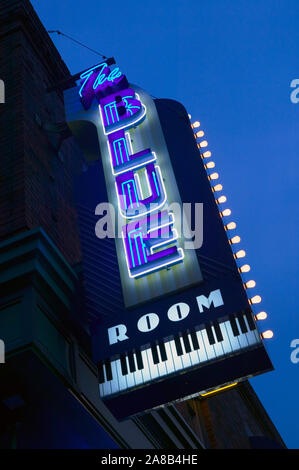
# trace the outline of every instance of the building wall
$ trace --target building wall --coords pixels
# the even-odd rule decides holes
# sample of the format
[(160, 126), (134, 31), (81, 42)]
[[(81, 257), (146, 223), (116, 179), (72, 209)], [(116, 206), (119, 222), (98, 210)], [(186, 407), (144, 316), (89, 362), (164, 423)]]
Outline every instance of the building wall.
[(67, 130), (64, 126), (64, 106), (61, 92), (46, 92), (47, 88), (69, 76), (69, 72), (28, 1), (9, 1), (5, 0), (1, 2), (0, 19), (0, 46), (1, 62), (0, 75), (6, 86), (6, 103), (0, 107), (1, 149), (0, 174), (1, 179), (0, 192), (0, 239), (4, 239), (12, 234), (37, 227), (41, 225), (69, 262), (73, 264), (80, 261), (80, 250), (76, 214), (73, 203), (72, 182), (75, 174), (81, 171), (83, 156), (72, 138), (68, 137)]
[(247, 449), (256, 448), (260, 445), (266, 448), (284, 448), (285, 445), (278, 432), (248, 381), (241, 383), (233, 389), (216, 394), (206, 398), (198, 398), (190, 400), (186, 403), (181, 403), (176, 405), (180, 412), (188, 423), (193, 427), (201, 438), (207, 448), (218, 449)]

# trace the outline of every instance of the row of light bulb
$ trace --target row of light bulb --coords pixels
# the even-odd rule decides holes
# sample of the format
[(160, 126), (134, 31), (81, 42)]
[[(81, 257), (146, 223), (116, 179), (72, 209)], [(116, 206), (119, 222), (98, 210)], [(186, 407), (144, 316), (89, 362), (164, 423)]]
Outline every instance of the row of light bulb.
[[(205, 163), (207, 159), (211, 157), (211, 151), (206, 151), (202, 152), (202, 149), (208, 146), (207, 139), (197, 143), (197, 147), (199, 148), (201, 156), (204, 162), (205, 169), (208, 170), (215, 168), (215, 164), (212, 160)], [(195, 140), (205, 135), (203, 130), (197, 130), (200, 126), (200, 121), (195, 121), (191, 126), (194, 131)], [(249, 299), (248, 298), (250, 305), (260, 304), (261, 300), (261, 296), (256, 295)], [(256, 284), (255, 280), (250, 280), (243, 283), (244, 289), (254, 288)], [(243, 249), (233, 253), (234, 258), (239, 259), (244, 257), (247, 255)], [(260, 334), (263, 339), (273, 338), (273, 333), (270, 329)], [(239, 273), (246, 273), (250, 271), (250, 265), (245, 264), (238, 268)], [(255, 315), (255, 320), (265, 320), (267, 317), (267, 313), (263, 311)], [(230, 245), (234, 245), (240, 243), (241, 239), (239, 236), (233, 236), (229, 241)], [(220, 217), (226, 217), (231, 215), (231, 209), (225, 209), (220, 211)], [(232, 230), (236, 228), (236, 222), (230, 222), (224, 226), (225, 230)], [(208, 175), (208, 179), (212, 181), (219, 179), (219, 175), (216, 171)], [(215, 200), (218, 205), (226, 202), (227, 200), (226, 196), (222, 195)], [(217, 184), (211, 188), (214, 193), (221, 191), (223, 188), (221, 184)], [(189, 114), (189, 118), (191, 121), (191, 117)]]

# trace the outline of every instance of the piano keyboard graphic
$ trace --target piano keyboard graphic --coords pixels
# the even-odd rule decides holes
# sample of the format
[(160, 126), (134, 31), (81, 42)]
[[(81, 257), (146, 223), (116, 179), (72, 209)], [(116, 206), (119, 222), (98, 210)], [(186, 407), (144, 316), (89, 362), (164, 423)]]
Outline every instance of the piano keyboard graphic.
[(261, 342), (261, 340), (251, 313), (249, 311), (230, 316), (228, 321), (219, 322), (215, 321), (204, 325), (203, 329), (191, 331), (168, 341), (150, 345), (148, 349), (132, 352), (117, 359), (104, 361), (98, 365), (100, 394), (102, 398), (120, 393), (157, 380), (161, 380), (171, 374), (184, 371), (191, 368), (237, 352)]

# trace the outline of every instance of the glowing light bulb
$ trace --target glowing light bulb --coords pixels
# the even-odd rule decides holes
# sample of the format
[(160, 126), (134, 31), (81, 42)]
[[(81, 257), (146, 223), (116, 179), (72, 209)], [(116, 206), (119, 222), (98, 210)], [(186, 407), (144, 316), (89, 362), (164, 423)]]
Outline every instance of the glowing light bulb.
[(192, 127), (195, 128), (201, 127), (200, 126), (200, 122), (198, 121), (196, 121), (194, 122)]
[(260, 303), (262, 299), (261, 300), (261, 296), (257, 295), (255, 296), (250, 299), (249, 300), (250, 303), (252, 304), (256, 304)]
[(244, 273), (249, 272), (251, 268), (250, 267), (248, 264), (247, 264), (243, 265), (244, 266), (238, 268), (239, 272)]
[(217, 173), (213, 173), (207, 177), (211, 180), (215, 180), (219, 178), (219, 174)]
[(244, 287), (247, 288), (254, 288), (256, 286), (256, 282), (253, 280), (249, 280), (251, 281), (246, 281), (248, 282), (244, 283)]
[(265, 332), (261, 333), (261, 337), (264, 339), (271, 339), (274, 335), (272, 330), (266, 330)]
[(267, 313), (263, 311), (261, 312), (259, 312), (256, 316), (255, 314), (255, 319), (258, 320), (265, 320), (267, 317)]
[(211, 157), (211, 152), (209, 151), (207, 151), (203, 153), (202, 156), (203, 158), (207, 158)]
[(246, 252), (243, 250), (239, 250), (238, 252), (234, 253), (234, 257), (237, 258), (242, 258), (246, 256)]
[(237, 226), (235, 222), (232, 222), (228, 223), (228, 224), (224, 226), (225, 230), (231, 230), (236, 228)]
[(196, 138), (199, 138), (204, 136), (204, 131), (201, 130), (199, 131), (195, 134)]
[(215, 163), (211, 161), (209, 162), (208, 163), (204, 165), (206, 169), (211, 169), (215, 167)]
[(231, 215), (231, 211), (230, 209), (226, 209), (219, 214), (222, 216), (227, 216)]
[(224, 187), (220, 184), (218, 184), (213, 187), (212, 188), (213, 192), (217, 192), (222, 190), (223, 188)]
[(236, 244), (240, 242), (241, 240), (242, 239), (238, 236), (235, 236), (229, 240), (230, 244)]
[(191, 119), (191, 114), (188, 114), (189, 119)]
[(199, 144), (201, 148), (207, 147), (208, 146), (208, 142), (205, 140), (201, 142), (199, 143), (201, 144)]
[(222, 195), (224, 196), (220, 196), (216, 201), (218, 204), (223, 203), (225, 203), (227, 200), (226, 196)]

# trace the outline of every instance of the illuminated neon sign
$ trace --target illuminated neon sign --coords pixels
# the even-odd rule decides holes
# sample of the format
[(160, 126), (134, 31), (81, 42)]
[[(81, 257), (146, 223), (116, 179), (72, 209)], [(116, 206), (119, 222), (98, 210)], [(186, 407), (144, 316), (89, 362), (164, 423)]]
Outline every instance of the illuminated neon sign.
[(82, 82), (79, 91), (80, 101), (87, 110), (89, 108), (95, 96), (98, 100), (100, 96), (105, 96), (111, 90), (113, 91), (117, 85), (121, 84), (125, 87), (127, 87), (128, 83), (125, 76), (120, 71), (119, 67), (116, 67), (111, 70), (107, 63), (103, 62), (87, 70), (80, 75)]
[[(115, 187), (121, 216), (125, 219), (126, 223), (122, 229), (123, 243), (129, 276), (135, 278), (147, 275), (161, 269), (181, 262), (184, 258), (184, 251), (176, 245), (177, 233), (174, 227), (174, 216), (166, 210), (162, 210), (167, 201), (167, 194), (157, 156), (150, 148), (134, 153), (128, 130), (141, 124), (146, 116), (146, 107), (142, 104), (138, 95), (129, 87), (126, 79), (116, 67), (112, 72), (104, 62), (81, 74), (82, 81), (79, 93), (84, 108), (89, 107), (94, 97), (98, 100), (103, 131), (107, 139), (112, 174), (115, 178)], [(147, 190), (145, 197), (140, 178), (140, 172), (143, 172)]]
[(174, 245), (159, 251), (154, 251), (164, 245), (169, 245), (177, 239), (177, 235), (176, 231), (173, 227), (174, 219), (173, 215), (165, 211), (155, 213), (150, 216), (150, 223), (148, 217), (139, 219), (137, 223), (129, 223), (123, 227), (123, 237), (125, 250), (127, 258), (127, 264), (130, 277), (137, 277), (142, 275), (149, 274), (155, 271), (179, 262), (183, 259), (183, 252)]

